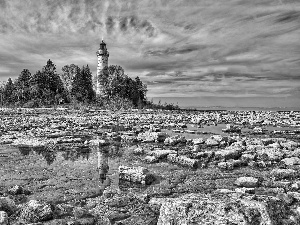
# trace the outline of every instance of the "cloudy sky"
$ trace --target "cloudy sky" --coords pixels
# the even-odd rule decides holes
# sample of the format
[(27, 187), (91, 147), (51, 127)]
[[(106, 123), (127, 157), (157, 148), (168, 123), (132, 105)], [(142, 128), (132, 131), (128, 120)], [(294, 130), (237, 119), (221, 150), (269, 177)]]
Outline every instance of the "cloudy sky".
[(300, 0), (294, 0), (131, 0), (30, 0), (0, 0), (0, 79), (5, 81), (9, 77), (16, 78), (25, 67), (33, 73), (42, 68), (50, 58), (55, 64), (59, 73), (64, 65), (73, 63), (81, 66), (88, 63), (95, 75), (97, 60), (95, 53), (103, 36), (110, 53), (109, 64), (121, 65), (130, 77), (138, 76), (148, 85), (148, 97), (194, 97), (209, 98), (211, 105), (221, 105), (220, 98), (229, 103), (231, 99), (242, 104), (245, 98), (254, 99), (251, 105), (269, 103), (268, 99), (281, 99), (281, 101), (272, 100), (272, 104), (300, 104), (300, 43)]

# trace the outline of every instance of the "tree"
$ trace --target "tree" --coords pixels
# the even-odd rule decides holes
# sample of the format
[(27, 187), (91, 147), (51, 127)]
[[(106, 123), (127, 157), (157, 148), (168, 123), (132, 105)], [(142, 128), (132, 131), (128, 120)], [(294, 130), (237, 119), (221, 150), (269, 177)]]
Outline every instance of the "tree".
[(32, 86), (31, 91), (31, 95), (33, 99), (34, 100), (38, 101), (42, 104), (47, 105), (58, 104), (63, 102), (67, 100), (67, 93), (65, 89), (64, 88), (63, 83), (56, 71), (56, 67), (50, 59), (47, 62), (46, 66), (43, 67), (42, 71), (38, 71), (33, 75), (31, 85)]
[(62, 69), (63, 72), (60, 77), (67, 91), (70, 93), (72, 88), (72, 84), (78, 68), (79, 68), (78, 66), (74, 64), (69, 64), (71, 65), (65, 65)]
[(146, 102), (146, 96), (147, 88), (145, 84), (144, 85), (138, 76), (134, 80), (124, 73), (124, 69), (120, 66), (112, 65), (104, 69), (100, 75), (100, 79), (99, 81), (104, 88), (103, 90), (104, 94), (107, 98), (122, 97), (123, 99), (127, 99), (136, 107), (142, 107)]
[(15, 82), (15, 94), (16, 98), (19, 102), (24, 103), (31, 99), (31, 95), (30, 97), (31, 81), (32, 77), (31, 74), (28, 69), (24, 69), (19, 76)]
[(9, 78), (4, 88), (3, 93), (4, 97), (4, 101), (8, 104), (12, 104), (14, 101), (14, 86), (13, 82), (11, 78)]
[(85, 68), (83, 65), (82, 69), (78, 68), (77, 68), (75, 76), (73, 80), (71, 92), (71, 95), (76, 101), (88, 103), (94, 101), (95, 97), (95, 93), (93, 89), (92, 74), (90, 70), (88, 64)]

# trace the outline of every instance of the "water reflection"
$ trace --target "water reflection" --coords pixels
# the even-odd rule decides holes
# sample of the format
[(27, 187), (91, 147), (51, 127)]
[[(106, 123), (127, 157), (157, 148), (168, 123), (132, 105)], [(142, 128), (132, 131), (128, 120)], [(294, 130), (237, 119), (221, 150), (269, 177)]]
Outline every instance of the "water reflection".
[(45, 146), (34, 147), (26, 146), (19, 146), (18, 148), (20, 152), (23, 156), (27, 156), (31, 153), (34, 153), (43, 157), (49, 166), (50, 165), (56, 160), (57, 156), (59, 152), (63, 153), (61, 154), (64, 160), (75, 161), (81, 158), (87, 160), (89, 159), (90, 154), (91, 150), (87, 147), (64, 148), (59, 148), (58, 146), (49, 144), (51, 145)]
[(32, 148), (28, 146), (19, 146), (18, 148), (20, 152), (23, 156), (25, 156), (29, 155), (32, 150)]

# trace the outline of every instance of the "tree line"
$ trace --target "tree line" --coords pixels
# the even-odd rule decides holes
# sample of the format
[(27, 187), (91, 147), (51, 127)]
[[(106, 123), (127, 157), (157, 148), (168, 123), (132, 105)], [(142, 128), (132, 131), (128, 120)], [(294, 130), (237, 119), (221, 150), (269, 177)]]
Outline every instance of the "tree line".
[(96, 96), (95, 89), (96, 78), (92, 76), (92, 73), (88, 65), (81, 68), (75, 64), (65, 65), (62, 69), (62, 73), (59, 75), (53, 62), (49, 59), (43, 68), (32, 75), (28, 69), (24, 69), (14, 81), (10, 77), (7, 82), (0, 86), (0, 103), (2, 106), (31, 107), (49, 106), (72, 103), (96, 104), (105, 107), (120, 105), (122, 107), (143, 107), (150, 103), (146, 99), (147, 87), (138, 77), (133, 79), (124, 73), (124, 69), (120, 66), (112, 65), (103, 69), (99, 79), (101, 86), (101, 96)]

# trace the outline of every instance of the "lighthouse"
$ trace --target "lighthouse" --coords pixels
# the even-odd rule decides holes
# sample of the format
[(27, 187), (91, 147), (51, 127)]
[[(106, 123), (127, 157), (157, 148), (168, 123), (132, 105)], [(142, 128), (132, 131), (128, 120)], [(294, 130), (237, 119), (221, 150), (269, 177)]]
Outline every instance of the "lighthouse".
[(102, 72), (104, 68), (108, 66), (108, 61), (109, 53), (107, 50), (105, 42), (104, 43), (103, 39), (98, 50), (96, 53), (96, 54), (98, 58), (97, 70), (96, 81), (96, 94), (97, 96), (101, 96), (103, 93), (103, 89), (102, 78), (103, 74)]

